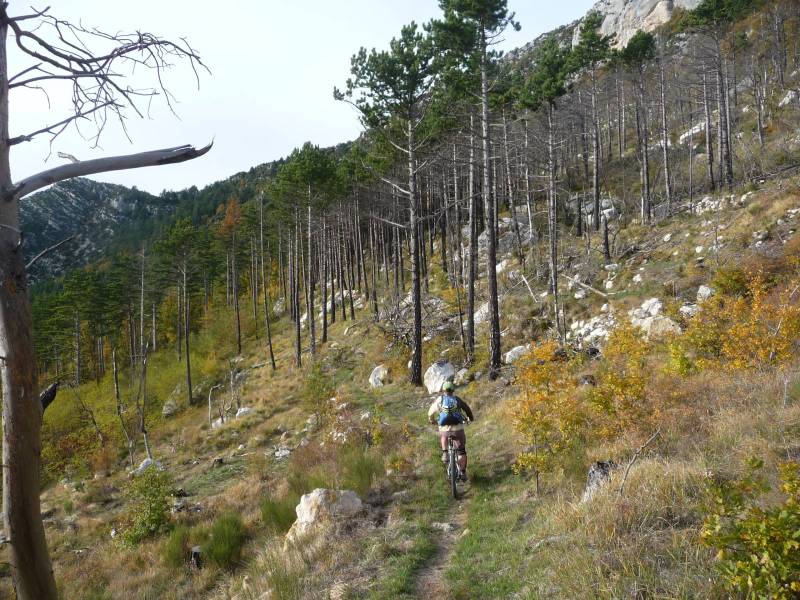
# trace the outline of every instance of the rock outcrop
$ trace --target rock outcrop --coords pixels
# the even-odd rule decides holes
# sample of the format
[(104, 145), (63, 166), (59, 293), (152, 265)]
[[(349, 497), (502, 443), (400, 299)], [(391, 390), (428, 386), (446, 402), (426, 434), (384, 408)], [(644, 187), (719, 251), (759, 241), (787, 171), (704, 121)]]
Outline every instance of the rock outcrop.
[[(626, 45), (639, 29), (648, 32), (666, 23), (671, 19), (675, 10), (679, 8), (689, 10), (694, 9), (700, 4), (701, 0), (600, 0), (593, 6), (592, 11), (597, 11), (604, 16), (600, 31), (604, 35), (615, 34), (615, 45), (621, 47)], [(580, 23), (575, 28), (573, 44), (577, 41), (580, 29)]]

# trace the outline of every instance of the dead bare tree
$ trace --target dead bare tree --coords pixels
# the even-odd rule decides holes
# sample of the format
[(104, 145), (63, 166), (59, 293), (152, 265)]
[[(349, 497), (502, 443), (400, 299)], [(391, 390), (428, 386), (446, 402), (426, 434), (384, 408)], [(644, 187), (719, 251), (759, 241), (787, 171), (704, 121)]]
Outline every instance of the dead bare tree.
[[(184, 40), (175, 42), (144, 32), (110, 34), (58, 19), (46, 8), (15, 16), (9, 15), (9, 2), (0, 2), (0, 348), (3, 403), (3, 493), (4, 525), (11, 542), (10, 560), (17, 597), (21, 600), (49, 600), (58, 598), (40, 513), (40, 465), (42, 406), (38, 399), (30, 307), (19, 213), (20, 199), (38, 189), (69, 178), (109, 171), (181, 162), (202, 156), (211, 146), (199, 149), (186, 145), (173, 148), (66, 164), (14, 181), (10, 169), (11, 147), (47, 135), (51, 142), (71, 126), (91, 127), (90, 143), (96, 146), (109, 121), (116, 120), (128, 135), (125, 119), (129, 111), (143, 117), (155, 96), (160, 96), (171, 109), (174, 100), (163, 79), (164, 69), (177, 60), (185, 60), (196, 73), (205, 68), (197, 52)], [(9, 95), (18, 89), (36, 89), (46, 95), (66, 82), (71, 86), (71, 110), (34, 131), (11, 135), (9, 128)], [(151, 87), (136, 88), (124, 82), (135, 71), (153, 76)], [(8, 69), (8, 42), (15, 44), (22, 64), (14, 65), (15, 73)]]

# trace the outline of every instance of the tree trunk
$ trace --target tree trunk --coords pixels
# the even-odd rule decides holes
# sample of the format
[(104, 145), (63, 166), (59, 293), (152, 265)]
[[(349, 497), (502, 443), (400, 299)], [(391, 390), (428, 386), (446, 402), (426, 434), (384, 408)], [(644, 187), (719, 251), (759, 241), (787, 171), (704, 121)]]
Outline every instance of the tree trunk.
[(41, 439), (42, 407), (38, 399), (31, 315), (19, 217), (19, 201), (8, 193), (12, 188), (9, 160), (8, 97), (8, 77), (6, 48), (7, 22), (0, 22), (0, 189), (4, 192), (0, 207), (0, 276), (0, 365), (3, 409), (3, 516), (5, 532), (10, 540), (11, 573), (18, 600), (57, 600), (57, 591), (47, 548), (40, 506)]
[(241, 356), (242, 350), (242, 342), (241, 323), (239, 297), (236, 252), (236, 234), (234, 230), (232, 236), (231, 265), (232, 291), (235, 314), (236, 327), (237, 345), (237, 353)]
[(308, 192), (309, 196), (308, 200), (309, 202), (307, 213), (307, 272), (308, 315), (307, 320), (309, 329), (310, 341), (310, 352), (313, 357), (316, 353), (316, 335), (315, 302), (315, 287), (312, 239), (312, 218), (311, 195), (310, 185)]
[(710, 103), (705, 65), (703, 64), (702, 83), (705, 125), (705, 140), (707, 164), (707, 173), (709, 184), (709, 188), (712, 192), (716, 187), (716, 183), (714, 173), (714, 159), (712, 133), (712, 125)]
[(475, 193), (474, 116), (470, 113), (469, 158), (468, 191), (469, 221), (469, 261), (467, 283), (467, 315), (466, 344), (467, 362), (471, 365), (474, 358), (475, 346), (475, 326), (474, 322), (475, 302), (475, 282), (477, 274), (477, 223), (476, 219), (477, 207), (477, 197)]
[(276, 366), (272, 343), (270, 317), (270, 308), (268, 282), (265, 264), (264, 233), (263, 202), (263, 194), (259, 196), (259, 237), (261, 264), (261, 279), (264, 298), (264, 310), (265, 326), (271, 367), (273, 372), (276, 370)]
[(549, 103), (547, 107), (548, 125), (548, 138), (547, 142), (548, 150), (548, 214), (549, 252), (550, 263), (549, 267), (550, 273), (550, 286), (553, 297), (554, 320), (559, 338), (563, 339), (559, 306), (558, 277), (558, 260), (557, 199), (554, 136), (555, 121), (554, 108)]
[(187, 266), (185, 262), (182, 266), (184, 309), (184, 336), (185, 344), (186, 368), (187, 402), (189, 407), (193, 405), (192, 392), (191, 365), (190, 350), (190, 314), (187, 275)]
[(134, 450), (135, 442), (133, 437), (128, 430), (124, 417), (124, 411), (119, 386), (118, 373), (118, 369), (116, 357), (116, 349), (112, 349), (112, 364), (116, 411), (120, 424), (121, 428), (126, 440), (126, 445), (128, 450), (129, 462), (131, 469), (135, 468)]
[(412, 350), (410, 376), (410, 382), (415, 385), (422, 385), (422, 328), (420, 274), (420, 245), (418, 237), (417, 207), (416, 165), (414, 126), (410, 117), (407, 126), (408, 160), (409, 214), (409, 225), (411, 252), (412, 296), (413, 321), (412, 332)]
[(480, 65), (481, 87), (482, 135), (483, 167), (483, 191), (484, 209), (487, 221), (486, 226), (488, 240), (487, 249), (487, 268), (490, 326), (490, 354), (489, 375), (490, 379), (496, 379), (499, 375), (501, 364), (501, 348), (498, 291), (497, 287), (496, 256), (497, 235), (495, 205), (491, 177), (490, 152), (488, 66), (486, 32), (481, 31), (481, 60)]
[(671, 214), (672, 210), (672, 202), (671, 173), (669, 157), (669, 143), (668, 128), (666, 108), (666, 93), (665, 76), (664, 57), (661, 55), (659, 63), (660, 98), (662, 145), (664, 172), (665, 188), (667, 207), (667, 215)]

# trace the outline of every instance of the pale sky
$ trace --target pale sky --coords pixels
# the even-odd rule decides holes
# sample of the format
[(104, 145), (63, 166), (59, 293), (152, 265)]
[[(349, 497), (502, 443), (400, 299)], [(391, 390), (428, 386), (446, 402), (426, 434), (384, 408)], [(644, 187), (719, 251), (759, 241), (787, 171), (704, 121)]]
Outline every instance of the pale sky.
[[(383, 48), (398, 34), (402, 25), (414, 20), (421, 23), (440, 16), (437, 0), (296, 0), (292, 2), (273, 0), (229, 0), (225, 3), (207, 0), (61, 0), (36, 6), (53, 4), (52, 15), (109, 31), (147, 31), (166, 38), (186, 37), (212, 72), (201, 74), (199, 90), (188, 64), (179, 64), (167, 75), (168, 86), (178, 100), (176, 117), (157, 99), (148, 118), (142, 119), (131, 112), (127, 125), (133, 144), (126, 139), (118, 125), (109, 127), (100, 141), (101, 149), (94, 149), (72, 129), (54, 141), (51, 157), (47, 137), (12, 147), (12, 168), (14, 180), (65, 162), (55, 153), (66, 152), (81, 160), (192, 143), (201, 147), (213, 138), (216, 144), (208, 155), (187, 163), (97, 175), (92, 178), (137, 187), (157, 194), (166, 189), (181, 189), (194, 185), (200, 187), (262, 163), (281, 158), (306, 141), (325, 147), (356, 138), (362, 128), (352, 107), (332, 99), (333, 86), (342, 87), (349, 74), (350, 58), (361, 46)], [(510, 31), (499, 48), (507, 50), (523, 45), (540, 34), (584, 16), (595, 0), (508, 0), (523, 28), (519, 33)], [(11, 91), (11, 136), (27, 133), (67, 117), (69, 89), (52, 90), (49, 109), (43, 94), (31, 90)], [(11, 15), (28, 12), (29, 2), (11, 2)], [(10, 51), (10, 73), (15, 73), (22, 65), (19, 54)], [(143, 73), (135, 73), (129, 84), (140, 87), (151, 83)]]

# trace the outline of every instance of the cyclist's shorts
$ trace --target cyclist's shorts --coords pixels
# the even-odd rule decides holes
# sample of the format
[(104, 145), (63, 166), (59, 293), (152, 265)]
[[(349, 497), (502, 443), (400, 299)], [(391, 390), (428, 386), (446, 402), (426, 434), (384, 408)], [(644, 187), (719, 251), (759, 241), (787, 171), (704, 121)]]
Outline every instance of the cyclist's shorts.
[(462, 453), (466, 453), (466, 435), (464, 429), (460, 430), (447, 432), (440, 432), (441, 439), (446, 447), (447, 439), (449, 437), (453, 437), (455, 441), (455, 445), (458, 450)]

